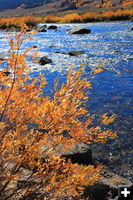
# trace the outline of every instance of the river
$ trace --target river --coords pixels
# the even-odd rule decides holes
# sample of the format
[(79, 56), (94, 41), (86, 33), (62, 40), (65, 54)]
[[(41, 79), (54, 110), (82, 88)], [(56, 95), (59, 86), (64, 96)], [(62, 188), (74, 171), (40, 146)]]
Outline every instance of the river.
[[(97, 64), (102, 64), (105, 70), (99, 74), (95, 76), (95, 78), (91, 80), (93, 88), (87, 106), (90, 113), (96, 115), (96, 122), (99, 115), (108, 112), (117, 114), (117, 118), (114, 123), (110, 127), (111, 129), (117, 131), (119, 137), (115, 140), (112, 140), (103, 145), (92, 145), (94, 161), (98, 163), (101, 162), (110, 167), (110, 169), (118, 173), (119, 174), (132, 179), (132, 175), (133, 153), (133, 139), (132, 135), (133, 131), (133, 31), (131, 31), (131, 27), (133, 27), (133, 22), (126, 21), (126, 22), (93, 23), (79, 24), (57, 24), (57, 30), (47, 30), (47, 32), (41, 32), (33, 36), (33, 40), (29, 40), (24, 43), (24, 48), (32, 45), (36, 45), (39, 52), (40, 56), (46, 56), (53, 60), (52, 64), (48, 64), (43, 66), (29, 62), (29, 64), (32, 70), (31, 77), (41, 73), (45, 74), (48, 82), (46, 89), (47, 92), (50, 96), (55, 77), (60, 79), (60, 84), (66, 80), (66, 75), (71, 63), (74, 70), (77, 70), (82, 63), (85, 68), (83, 74), (86, 78), (90, 79), (90, 71), (99, 65)], [(83, 35), (73, 35), (68, 33), (73, 27), (83, 27), (91, 29), (91, 33)], [(9, 47), (6, 39), (1, 39), (0, 51), (6, 53)], [(73, 50), (77, 50), (84, 51), (84, 54), (77, 56), (69, 56), (68, 53)], [(3, 33), (0, 33), (0, 37), (3, 37)]]

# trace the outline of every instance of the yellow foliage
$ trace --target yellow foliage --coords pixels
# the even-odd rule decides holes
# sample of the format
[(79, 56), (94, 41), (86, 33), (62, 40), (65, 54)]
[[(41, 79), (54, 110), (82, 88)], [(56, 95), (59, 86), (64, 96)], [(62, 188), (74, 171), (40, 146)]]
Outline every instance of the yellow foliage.
[(109, 11), (105, 11), (101, 13), (92, 12), (92, 11), (84, 13), (84, 14), (73, 13), (64, 15), (63, 17), (54, 16), (50, 15), (45, 17), (44, 20), (46, 22), (53, 22), (66, 23), (83, 22), (100, 21), (108, 20), (106, 21), (115, 20), (132, 19), (133, 17), (133, 10), (125, 10), (119, 9), (119, 10), (112, 11), (114, 10)]
[(48, 23), (53, 22), (59, 22), (61, 19), (61, 17), (49, 15), (48, 14), (45, 18), (44, 16), (44, 22)]
[[(14, 35), (14, 39), (10, 39), (10, 48), (7, 60), (6, 59), (8, 66), (1, 71), (0, 76), (0, 160), (0, 197), (4, 200), (13, 198), (17, 200), (21, 198), (25, 199), (29, 194), (41, 192), (41, 198), (47, 197), (49, 199), (62, 199), (66, 197), (76, 197), (78, 200), (83, 192), (85, 186), (91, 185), (95, 183), (99, 177), (99, 173), (102, 167), (102, 166), (95, 167), (91, 165), (85, 166), (76, 164), (72, 164), (70, 160), (66, 161), (65, 159), (61, 158), (60, 154), (69, 149), (74, 144), (78, 144), (82, 142), (90, 143), (97, 142), (103, 143), (112, 138), (116, 138), (116, 134), (109, 130), (103, 130), (96, 127), (90, 127), (92, 119), (88, 116), (88, 112), (83, 105), (88, 97), (84, 91), (91, 88), (91, 83), (82, 77), (82, 68), (73, 74), (72, 66), (68, 72), (66, 84), (62, 84), (61, 88), (57, 91), (58, 80), (55, 81), (54, 92), (53, 99), (42, 95), (45, 90), (46, 81), (44, 77), (40, 76), (36, 78), (30, 78), (29, 73), (30, 69), (27, 65), (26, 59), (31, 48), (26, 49), (22, 54), (18, 51), (21, 49), (22, 41), (26, 34), (25, 28), (23, 28), (20, 33)], [(106, 114), (102, 117), (102, 122), (105, 124), (113, 121), (113, 117), (108, 118)], [(68, 132), (68, 136), (63, 134), (64, 130)], [(79, 120), (80, 116), (85, 116), (83, 120)], [(3, 74), (8, 71), (11, 73), (5, 75)], [(26, 175), (25, 181), (21, 181)], [(31, 171), (25, 172), (26, 169)]]
[(133, 0), (122, 0), (121, 4), (122, 6), (126, 6), (133, 5)]
[(110, 124), (111, 123), (116, 119), (116, 115), (114, 113), (112, 116), (108, 117), (108, 113), (105, 113), (105, 114), (101, 116), (101, 120), (102, 124)]
[(72, 23), (77, 22), (81, 22), (82, 19), (80, 15), (76, 13), (71, 13), (73, 14), (68, 14), (61, 18), (60, 22), (63, 23), (71, 23), (74, 22)]
[(41, 18), (37, 17), (29, 16), (24, 16), (26, 17), (21, 17), (5, 18), (0, 18), (0, 27), (3, 28), (22, 28), (24, 25), (25, 24), (29, 27), (35, 26), (37, 24), (41, 22)]

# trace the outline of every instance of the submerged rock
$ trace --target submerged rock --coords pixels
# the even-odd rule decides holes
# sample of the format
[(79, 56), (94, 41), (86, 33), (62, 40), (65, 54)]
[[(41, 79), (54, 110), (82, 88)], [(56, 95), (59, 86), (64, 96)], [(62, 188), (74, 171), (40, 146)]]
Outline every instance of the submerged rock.
[(44, 28), (40, 28), (38, 32), (46, 32), (46, 29)]
[(37, 32), (46, 32), (46, 29), (41, 29)]
[(4, 71), (3, 74), (3, 76), (8, 76), (12, 73), (8, 71)]
[(73, 29), (68, 33), (73, 34), (87, 34), (91, 33), (91, 30), (89, 29), (77, 27)]
[(56, 46), (52, 45), (50, 46), (48, 47), (50, 48), (56, 48)]
[(71, 56), (77, 56), (85, 53), (82, 51), (70, 51), (68, 54)]
[(92, 161), (92, 152), (90, 148), (88, 147), (89, 146), (83, 143), (82, 143), (77, 146), (73, 146), (70, 150), (69, 152), (65, 152), (61, 157), (65, 158), (66, 160), (66, 161), (70, 159), (72, 163), (78, 163), (79, 165), (81, 164), (85, 165), (89, 165)]
[(129, 180), (118, 175), (114, 173), (113, 173), (107, 169), (103, 169), (101, 172), (101, 176), (97, 182), (94, 185), (90, 186), (87, 187), (84, 194), (85, 197), (89, 197), (92, 200), (106, 200), (104, 199), (113, 200), (117, 200), (118, 198), (118, 185), (128, 185), (129, 187), (133, 185), (132, 184)]
[(55, 25), (51, 25), (46, 29), (57, 29), (57, 26)]
[(39, 60), (39, 64), (42, 65), (48, 64), (53, 62), (52, 61), (52, 60), (44, 56)]
[(47, 25), (43, 25), (43, 26), (39, 28), (38, 32), (46, 32)]
[(58, 51), (54, 51), (54, 53), (61, 53)]
[(35, 45), (33, 45), (33, 48), (37, 48), (37, 46)]

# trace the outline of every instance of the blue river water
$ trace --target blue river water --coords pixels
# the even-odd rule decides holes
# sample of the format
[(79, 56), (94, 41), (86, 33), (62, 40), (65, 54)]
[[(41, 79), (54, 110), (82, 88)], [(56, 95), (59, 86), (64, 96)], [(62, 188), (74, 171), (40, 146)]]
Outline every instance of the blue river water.
[[(52, 64), (48, 64), (43, 66), (29, 62), (32, 72), (30, 77), (43, 73), (48, 81), (48, 84), (46, 88), (47, 94), (51, 95), (51, 90), (53, 86), (55, 78), (59, 78), (61, 83), (66, 81), (66, 75), (71, 63), (73, 66), (73, 71), (77, 70), (82, 63), (85, 68), (83, 74), (86, 78), (90, 79), (90, 71), (96, 68), (99, 64), (103, 64), (104, 71), (97, 75), (91, 81), (93, 86), (87, 107), (90, 113), (95, 114), (96, 122), (100, 116), (100, 115), (106, 112), (117, 114), (117, 118), (114, 123), (110, 127), (111, 129), (118, 132), (118, 138), (113, 141), (109, 141), (103, 145), (93, 145), (93, 155), (96, 162), (102, 162), (118, 173), (126, 177), (132, 178), (132, 170), (133, 159), (132, 161), (133, 153), (133, 135), (132, 137), (133, 129), (133, 31), (130, 30), (133, 26), (133, 22), (126, 21), (126, 22), (93, 23), (81, 24), (57, 24), (57, 30), (47, 30), (47, 32), (37, 34), (33, 36), (33, 40), (29, 40), (24, 43), (25, 47), (33, 45), (36, 45), (39, 52), (40, 56), (46, 56), (53, 60)], [(91, 29), (91, 33), (83, 35), (73, 35), (68, 33), (73, 27), (83, 27)], [(77, 56), (69, 56), (68, 53), (73, 50), (77, 50), (84, 51), (84, 54)], [(0, 50), (6, 52), (8, 49), (7, 41), (1, 40)], [(0, 34), (3, 38), (3, 33)]]

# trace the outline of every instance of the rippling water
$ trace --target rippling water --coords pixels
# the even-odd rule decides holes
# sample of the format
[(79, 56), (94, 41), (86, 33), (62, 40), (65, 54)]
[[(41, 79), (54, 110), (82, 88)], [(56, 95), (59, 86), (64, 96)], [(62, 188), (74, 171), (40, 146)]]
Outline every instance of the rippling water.
[[(106, 70), (97, 75), (95, 79), (92, 79), (93, 90), (91, 92), (88, 108), (92, 114), (96, 114), (96, 118), (101, 114), (106, 112), (115, 113), (118, 115), (117, 119), (111, 127), (111, 129), (116, 130), (119, 136), (117, 140), (111, 141), (104, 145), (94, 145), (94, 157), (97, 162), (105, 162), (105, 164), (110, 165), (111, 169), (121, 174), (131, 178), (132, 170), (131, 170), (133, 162), (132, 157), (133, 157), (132, 153), (133, 139), (132, 135), (133, 129), (133, 31), (130, 30), (133, 25), (133, 22), (110, 22), (108, 23), (99, 23), (77, 24), (57, 24), (58, 28), (57, 31), (53, 30), (49, 30), (43, 33), (39, 33), (33, 37), (33, 40), (25, 42), (24, 47), (36, 45), (39, 52), (40, 56), (46, 56), (52, 59), (53, 63), (43, 66), (37, 64), (29, 63), (30, 64), (32, 71), (31, 77), (39, 73), (44, 73), (48, 81), (47, 91), (50, 95), (50, 90), (52, 87), (56, 77), (60, 78), (61, 82), (65, 81), (67, 72), (71, 63), (75, 71), (81, 63), (85, 65), (84, 77), (85, 76), (89, 78), (90, 71), (101, 62)], [(92, 32), (91, 34), (81, 35), (73, 35), (69, 34), (69, 30), (74, 27), (81, 27), (90, 28)], [(4, 34), (0, 33), (0, 39), (2, 36), (0, 50), (2, 52), (7, 52), (9, 47)], [(67, 53), (73, 50), (80, 50), (85, 53), (76, 57), (67, 55)]]

